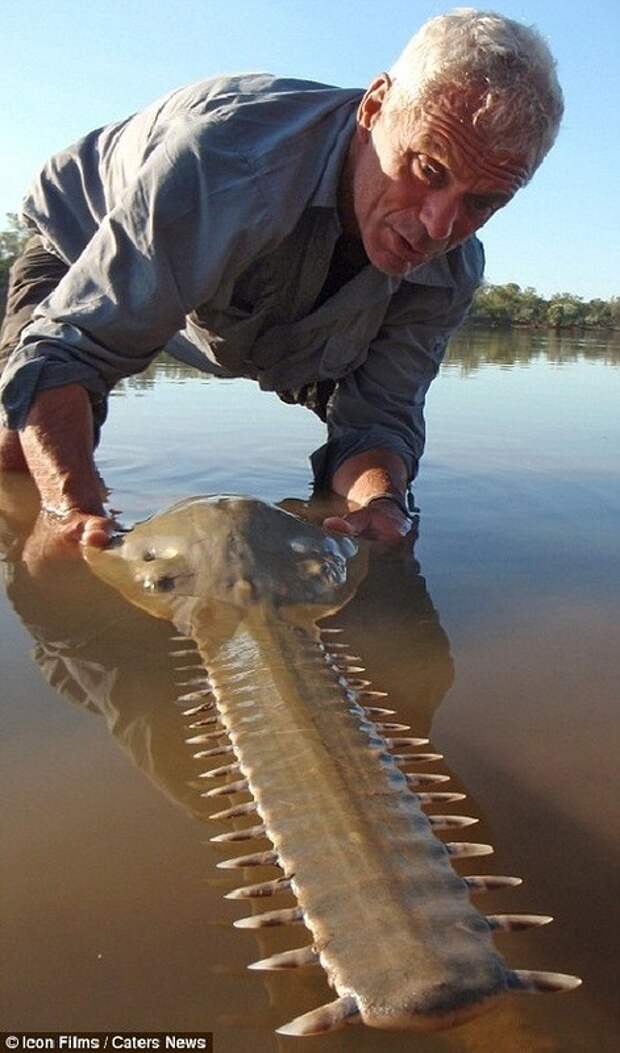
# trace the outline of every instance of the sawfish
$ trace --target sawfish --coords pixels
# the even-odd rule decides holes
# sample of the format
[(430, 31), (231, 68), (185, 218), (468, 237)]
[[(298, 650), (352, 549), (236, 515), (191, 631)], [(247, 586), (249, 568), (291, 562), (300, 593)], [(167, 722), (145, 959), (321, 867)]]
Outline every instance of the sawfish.
[(460, 877), (452, 861), (492, 853), (491, 845), (441, 840), (437, 832), (462, 829), (478, 821), (470, 816), (427, 813), (426, 808), (461, 800), (464, 795), (436, 789), (449, 776), (408, 769), (440, 758), (407, 726), (394, 721), (381, 693), (362, 675), (366, 669), (332, 628), (319, 625), (350, 601), (364, 573), (364, 544), (346, 535), (331, 533), (281, 509), (253, 499), (223, 495), (186, 500), (140, 524), (102, 550), (86, 548), (86, 559), (95, 573), (141, 608), (175, 623), (183, 680), (180, 699), (188, 724), (188, 743), (205, 766), (206, 799), (249, 794), (249, 799), (212, 814), (219, 822), (252, 816), (251, 825), (212, 837), (219, 844), (268, 839), (271, 847), (220, 862), (223, 869), (275, 866), (278, 877), (231, 890), (227, 898), (253, 901), (293, 891), (297, 906), (250, 915), (234, 922), (240, 929), (303, 923), (312, 936), (308, 945), (257, 961), (249, 968), (275, 970), (321, 964), (336, 999), (279, 1027), (281, 1035), (313, 1035), (358, 1022), (374, 1028), (432, 1030), (450, 1027), (492, 1007), (502, 996), (515, 992), (567, 991), (579, 985), (577, 976), (509, 968), (493, 943), (493, 930), (520, 930), (552, 921), (547, 915), (482, 914), (472, 903), (473, 894), (519, 884), (519, 878), (497, 875)]

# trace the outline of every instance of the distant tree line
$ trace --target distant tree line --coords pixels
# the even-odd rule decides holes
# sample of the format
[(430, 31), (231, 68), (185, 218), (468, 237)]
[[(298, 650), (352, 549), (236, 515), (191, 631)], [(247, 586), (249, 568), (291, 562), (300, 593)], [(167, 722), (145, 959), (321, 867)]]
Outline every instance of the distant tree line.
[(0, 232), (0, 320), (3, 316), (10, 268), (13, 262), (30, 236), (30, 233), (20, 221), (16, 214), (10, 213), (7, 216), (7, 230)]
[(606, 300), (596, 298), (589, 301), (570, 293), (556, 293), (546, 300), (531, 287), (522, 288), (516, 283), (497, 285), (486, 283), (477, 291), (468, 320), (478, 325), (497, 327), (525, 326), (557, 329), (576, 328), (614, 329), (620, 327), (620, 295)]
[[(558, 329), (571, 328), (585, 328), (608, 329), (620, 328), (620, 296), (613, 297), (609, 300), (597, 299), (587, 300), (569, 293), (557, 293), (547, 300), (530, 287), (523, 289), (516, 283), (497, 285), (485, 283), (477, 292), (468, 319), (472, 323), (492, 327), (531, 326)], [(20, 221), (17, 215), (10, 212), (7, 216), (7, 229), (0, 233), (0, 320), (3, 316), (10, 267), (31, 233)]]

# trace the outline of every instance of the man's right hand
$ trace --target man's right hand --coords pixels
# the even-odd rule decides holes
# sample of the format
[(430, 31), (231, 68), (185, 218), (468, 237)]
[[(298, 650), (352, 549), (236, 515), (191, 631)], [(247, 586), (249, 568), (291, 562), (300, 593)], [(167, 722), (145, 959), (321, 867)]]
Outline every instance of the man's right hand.
[(117, 524), (110, 516), (84, 513), (76, 509), (62, 517), (56, 517), (43, 511), (40, 515), (41, 525), (41, 533), (56, 538), (59, 542), (76, 543), (101, 547), (105, 545), (112, 534), (119, 529)]
[(26, 425), (19, 433), (11, 433), (18, 438), (24, 460), (24, 467), (31, 475), (40, 495), (43, 513), (49, 513), (49, 534), (57, 533), (68, 541), (76, 541), (88, 537), (95, 543), (107, 518), (103, 507), (104, 491), (94, 463), (93, 452), (94, 437), (92, 411), (87, 391), (77, 383), (42, 391), (36, 396), (27, 418)]
[(118, 525), (109, 517), (92, 515), (76, 511), (59, 520), (41, 511), (23, 549), (22, 558), (32, 577), (38, 577), (52, 561), (75, 558), (79, 552), (78, 545), (91, 545), (101, 548), (106, 544), (113, 532), (118, 531)]
[(105, 494), (93, 460), (93, 426), (90, 402), (86, 392), (81, 386), (74, 384), (41, 392), (33, 403), (24, 429), (19, 432), (1, 432), (2, 447), (6, 455), (0, 462), (0, 468), (29, 472), (39, 492), (42, 510), (23, 554), (33, 569), (46, 559), (67, 556), (72, 550), (77, 554), (77, 543), (103, 546), (117, 527), (113, 520), (105, 513), (103, 502)]

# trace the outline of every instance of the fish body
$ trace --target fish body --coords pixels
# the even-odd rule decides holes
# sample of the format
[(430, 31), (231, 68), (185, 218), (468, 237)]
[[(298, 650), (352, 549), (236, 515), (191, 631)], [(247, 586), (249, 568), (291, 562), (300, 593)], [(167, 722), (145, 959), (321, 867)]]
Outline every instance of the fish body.
[(476, 821), (462, 816), (428, 816), (424, 807), (452, 795), (421, 789), (447, 777), (402, 770), (434, 758), (434, 754), (401, 752), (426, 746), (426, 740), (395, 734), (402, 726), (386, 724), (355, 657), (316, 624), (348, 602), (363, 571), (363, 552), (351, 538), (330, 534), (277, 508), (249, 498), (194, 498), (138, 526), (110, 551), (89, 550), (87, 558), (95, 572), (154, 615), (169, 618), (197, 650), (195, 666), (189, 666), (184, 697), (191, 717), (189, 742), (206, 762), (205, 783), (228, 779), (204, 791), (211, 798), (249, 792), (251, 801), (216, 814), (221, 818), (257, 813), (252, 827), (214, 838), (222, 842), (268, 838), (272, 848), (222, 862), (224, 869), (273, 863), (282, 870), (281, 879), (235, 890), (230, 898), (253, 899), (292, 889), (298, 906), (239, 919), (239, 928), (303, 922), (312, 935), (310, 946), (256, 963), (257, 968), (283, 968), (320, 962), (338, 998), (279, 1029), (284, 1034), (314, 1034), (357, 1021), (376, 1028), (429, 1030), (449, 1027), (490, 1007), (501, 995), (514, 990), (562, 990), (580, 981), (554, 973), (530, 973), (509, 969), (491, 939), (493, 928), (522, 928), (552, 920), (543, 916), (484, 916), (471, 904), (470, 891), (518, 883), (512, 878), (461, 878), (452, 867), (452, 857), (489, 854), (490, 846), (439, 840), (437, 829), (466, 826)]

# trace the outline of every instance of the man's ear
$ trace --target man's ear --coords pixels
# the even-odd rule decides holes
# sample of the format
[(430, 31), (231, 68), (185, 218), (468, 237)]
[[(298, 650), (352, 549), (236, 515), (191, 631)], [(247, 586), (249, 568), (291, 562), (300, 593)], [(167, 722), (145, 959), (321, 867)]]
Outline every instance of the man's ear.
[(369, 132), (372, 128), (381, 111), (386, 96), (392, 84), (391, 78), (387, 73), (383, 72), (375, 78), (366, 91), (359, 105), (357, 113), (357, 122), (359, 128)]

